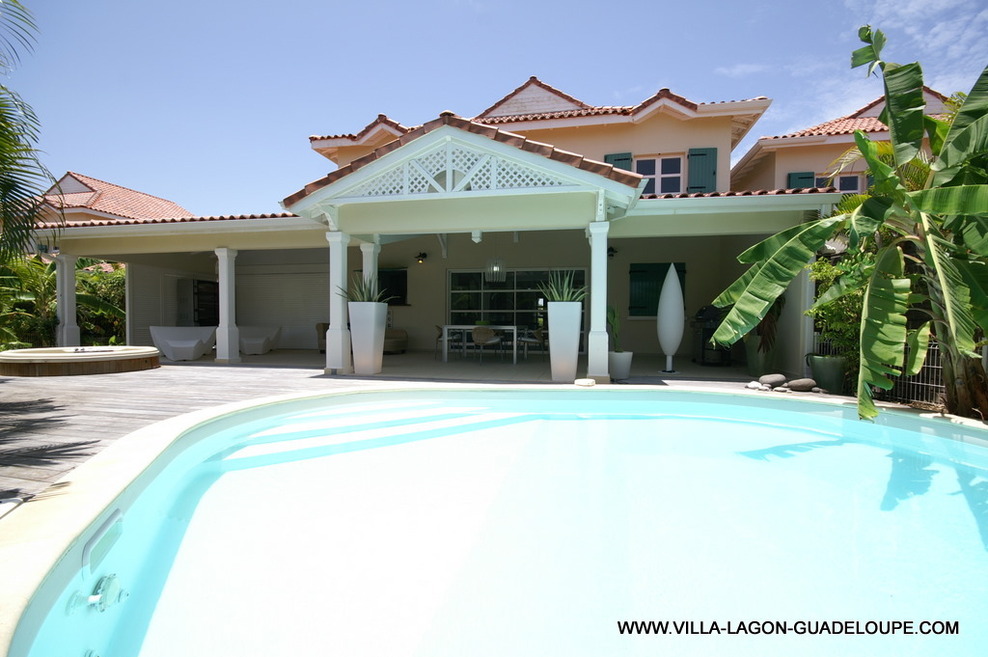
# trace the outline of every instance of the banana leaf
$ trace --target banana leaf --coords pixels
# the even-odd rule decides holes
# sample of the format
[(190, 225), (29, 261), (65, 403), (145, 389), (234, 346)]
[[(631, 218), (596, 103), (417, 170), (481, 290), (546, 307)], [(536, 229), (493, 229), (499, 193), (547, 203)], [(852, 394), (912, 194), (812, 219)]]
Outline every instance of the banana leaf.
[(712, 336), (713, 343), (726, 346), (734, 343), (753, 329), (761, 320), (790, 283), (814, 257), (827, 240), (843, 224), (843, 218), (839, 216), (821, 219), (787, 229), (753, 246), (738, 257), (741, 262), (756, 262), (751, 267), (713, 302), (715, 306), (722, 307), (734, 304)]
[(860, 364), (857, 391), (859, 417), (872, 419), (879, 414), (872, 398), (872, 386), (887, 390), (894, 385), (890, 377), (900, 375), (905, 356), (906, 328), (906, 313), (911, 286), (911, 280), (903, 277), (903, 256), (899, 247), (888, 247), (883, 251), (864, 293), (860, 339)]

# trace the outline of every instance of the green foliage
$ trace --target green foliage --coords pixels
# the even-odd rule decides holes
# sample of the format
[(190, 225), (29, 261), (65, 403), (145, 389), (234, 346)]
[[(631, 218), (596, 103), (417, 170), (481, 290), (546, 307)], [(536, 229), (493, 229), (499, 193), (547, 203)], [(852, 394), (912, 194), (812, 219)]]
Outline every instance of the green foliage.
[(620, 345), (620, 335), (621, 325), (620, 316), (617, 310), (612, 306), (607, 306), (606, 319), (614, 345), (614, 352), (624, 352)]
[(339, 287), (339, 294), (349, 302), (375, 302), (386, 303), (390, 300), (396, 298), (393, 296), (385, 296), (386, 290), (378, 290), (378, 280), (374, 277), (367, 279), (358, 274), (352, 277), (350, 284), (348, 288)]
[[(32, 108), (15, 92), (4, 85), (0, 85), (0, 227), (0, 262), (6, 262), (29, 250), (33, 235), (33, 229), (44, 204), (43, 194), (54, 183), (54, 179), (41, 162), (36, 146), (39, 139), (40, 123)], [(19, 50), (28, 49), (33, 45), (36, 28), (27, 9), (17, 0), (4, 0), (0, 8), (0, 73), (7, 75), (19, 60)]]
[[(957, 95), (959, 105), (947, 119), (924, 115), (923, 80), (920, 64), (900, 65), (880, 59), (886, 37), (867, 26), (858, 31), (865, 45), (852, 53), (852, 66), (868, 65), (869, 74), (881, 70), (887, 103), (881, 119), (889, 126), (890, 144), (875, 143), (863, 131), (855, 133), (856, 156), (847, 155), (836, 162), (836, 172), (856, 158), (864, 159), (874, 183), (867, 193), (847, 200), (833, 216), (804, 223), (768, 238), (738, 257), (752, 267), (714, 301), (716, 305), (734, 305), (712, 339), (718, 344), (731, 344), (758, 325), (805, 263), (811, 262), (821, 246), (841, 233), (847, 237), (848, 261), (834, 275), (811, 312), (823, 321), (822, 312), (842, 318), (828, 324), (848, 333), (853, 320), (844, 316), (840, 304), (860, 298), (858, 400), (859, 415), (868, 419), (878, 414), (872, 398), (874, 389), (891, 389), (894, 377), (917, 370), (931, 338), (939, 343), (944, 360), (947, 411), (988, 418), (988, 382), (975, 349), (978, 337), (988, 332), (988, 97), (988, 67), (965, 98)], [(906, 317), (919, 318), (911, 329)]]
[(861, 271), (867, 271), (869, 254), (858, 254), (832, 262), (829, 258), (819, 258), (809, 268), (810, 279), (816, 283), (816, 303), (805, 313), (814, 319), (821, 339), (831, 346), (835, 354), (844, 358), (850, 372), (857, 373), (859, 360), (860, 334), (865, 278), (856, 277)]
[[(28, 257), (22, 256), (12, 260), (0, 270), (0, 308), (5, 309), (0, 314), (0, 340), (7, 336), (9, 349), (12, 342), (19, 347), (47, 347), (56, 345), (56, 332), (58, 324), (56, 266), (54, 260), (46, 260), (39, 256)], [(77, 268), (77, 319), (83, 344), (105, 344), (112, 340), (123, 341), (125, 314), (123, 307), (124, 270), (117, 265), (112, 274), (100, 270), (92, 271)], [(79, 260), (77, 267), (93, 262)]]
[(572, 270), (550, 272), (549, 281), (539, 285), (539, 290), (548, 302), (580, 302), (584, 300), (587, 294), (586, 286), (576, 286), (574, 282), (575, 274)]

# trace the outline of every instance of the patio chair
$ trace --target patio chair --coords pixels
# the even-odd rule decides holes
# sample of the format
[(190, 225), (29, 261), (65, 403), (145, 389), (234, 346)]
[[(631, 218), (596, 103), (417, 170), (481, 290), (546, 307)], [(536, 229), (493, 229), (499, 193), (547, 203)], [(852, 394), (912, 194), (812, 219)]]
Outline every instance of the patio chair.
[(496, 334), (493, 329), (483, 326), (478, 326), (473, 328), (472, 335), (474, 346), (478, 351), (481, 364), (482, 362), (483, 349), (487, 346), (500, 347), (501, 343), (501, 337)]
[(536, 346), (537, 345), (541, 351), (544, 359), (547, 352), (547, 344), (545, 332), (543, 328), (539, 327), (533, 331), (531, 335), (526, 335), (518, 338), (518, 343), (522, 345), (524, 350), (524, 356), (527, 360), (528, 354), (528, 349), (530, 345)]
[[(448, 352), (452, 352), (456, 348), (462, 348), (464, 344), (464, 337), (462, 332), (458, 330), (448, 332), (447, 338), (449, 343)], [(435, 325), (437, 332), (435, 343), (435, 347), (434, 358), (439, 358), (442, 351), (443, 329), (442, 325)]]

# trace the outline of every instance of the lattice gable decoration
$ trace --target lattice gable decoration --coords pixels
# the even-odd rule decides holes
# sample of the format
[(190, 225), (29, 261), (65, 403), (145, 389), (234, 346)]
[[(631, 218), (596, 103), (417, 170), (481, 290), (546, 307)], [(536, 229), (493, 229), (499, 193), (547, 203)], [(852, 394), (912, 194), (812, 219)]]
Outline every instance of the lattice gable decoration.
[(391, 197), (472, 192), (493, 192), (507, 190), (535, 190), (551, 188), (583, 187), (576, 182), (541, 168), (515, 160), (454, 140), (444, 140), (431, 148), (377, 174), (340, 195), (336, 198), (358, 198)]

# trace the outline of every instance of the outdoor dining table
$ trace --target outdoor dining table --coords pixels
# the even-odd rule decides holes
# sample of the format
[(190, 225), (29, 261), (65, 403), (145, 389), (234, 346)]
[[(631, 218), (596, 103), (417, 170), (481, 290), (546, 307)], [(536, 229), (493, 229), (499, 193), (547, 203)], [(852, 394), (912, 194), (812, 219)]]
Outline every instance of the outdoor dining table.
[[(447, 324), (442, 326), (443, 362), (448, 362), (448, 339), (450, 330), (459, 330), (465, 332), (473, 330), (478, 325), (451, 325)], [(497, 331), (506, 331), (512, 333), (512, 354), (513, 364), (517, 364), (517, 347), (518, 327), (514, 325), (483, 325), (487, 328)], [(464, 354), (466, 349), (466, 341), (464, 338), (463, 345)]]

